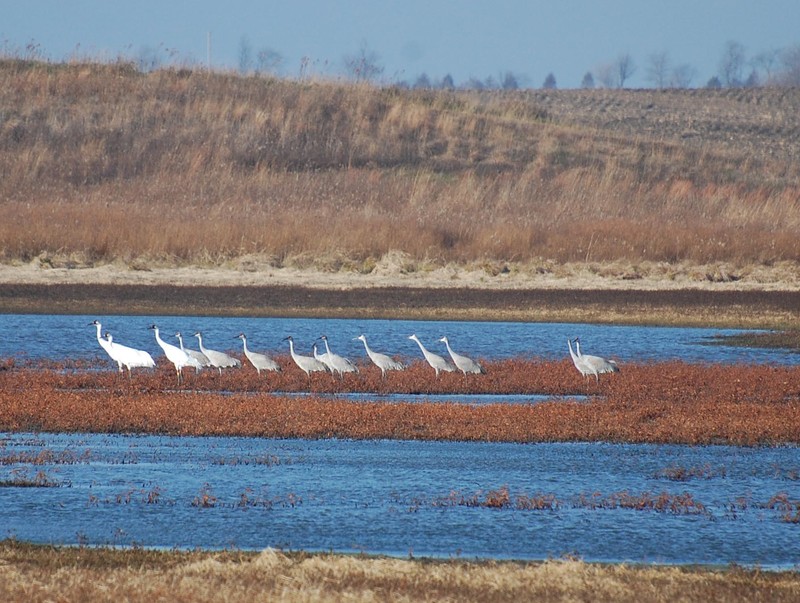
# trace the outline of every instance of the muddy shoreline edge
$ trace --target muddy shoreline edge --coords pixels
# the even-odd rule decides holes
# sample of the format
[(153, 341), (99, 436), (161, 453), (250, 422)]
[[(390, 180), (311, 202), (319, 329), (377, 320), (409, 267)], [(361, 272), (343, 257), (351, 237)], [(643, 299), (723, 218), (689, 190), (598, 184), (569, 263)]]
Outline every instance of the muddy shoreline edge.
[(294, 285), (206, 285), (61, 283), (39, 284), (0, 284), (0, 313), (64, 314), (191, 315), (253, 317), (310, 317), (547, 322), (588, 322), (610, 324), (697, 326), (766, 329), (800, 329), (800, 291), (763, 291), (749, 290), (719, 291), (695, 289), (656, 290), (513, 289), (502, 290), (461, 287), (422, 287), (410, 286), (327, 288)]

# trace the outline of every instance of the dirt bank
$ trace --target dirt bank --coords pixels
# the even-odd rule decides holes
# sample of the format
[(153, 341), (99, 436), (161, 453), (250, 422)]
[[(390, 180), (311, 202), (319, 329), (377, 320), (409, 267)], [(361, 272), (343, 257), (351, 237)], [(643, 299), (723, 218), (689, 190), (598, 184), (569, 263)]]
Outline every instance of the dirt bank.
[(44, 268), (39, 265), (0, 266), (0, 313), (163, 314), (175, 315), (308, 316), (476, 320), (565, 321), (628, 324), (670, 324), (754, 328), (795, 329), (800, 327), (800, 288), (792, 278), (759, 281), (756, 277), (731, 281), (649, 278), (630, 280), (570, 270), (562, 277), (513, 273), (490, 276), (485, 272), (443, 268), (423, 273), (404, 274), (388, 270), (367, 275), (346, 272), (330, 273), (284, 269), (249, 271), (227, 269), (181, 268), (138, 270), (109, 266), (88, 269)]

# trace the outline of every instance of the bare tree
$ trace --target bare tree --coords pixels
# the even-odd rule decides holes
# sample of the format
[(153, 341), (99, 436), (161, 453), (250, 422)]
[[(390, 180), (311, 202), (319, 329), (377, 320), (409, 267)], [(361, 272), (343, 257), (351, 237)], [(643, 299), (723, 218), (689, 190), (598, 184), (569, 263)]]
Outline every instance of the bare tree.
[(451, 90), (455, 89), (455, 86), (453, 78), (450, 74), (446, 74), (442, 79), (439, 85), (440, 88), (446, 90)]
[(636, 72), (636, 66), (630, 54), (625, 53), (618, 58), (615, 65), (618, 87), (623, 89), (626, 81)]
[(542, 85), (542, 88), (551, 90), (557, 88), (556, 78), (551, 71), (546, 77)]
[(253, 57), (252, 46), (246, 36), (242, 36), (239, 41), (238, 58), (238, 65), (240, 73), (244, 74), (250, 71), (253, 65)]
[(519, 89), (519, 83), (518, 79), (510, 70), (501, 75), (500, 80), (500, 85), (502, 89), (507, 90), (515, 90)]
[(477, 90), (482, 90), (486, 88), (484, 81), (476, 77), (472, 76), (461, 86), (466, 89)]
[(349, 77), (357, 81), (373, 81), (380, 77), (384, 71), (384, 67), (380, 65), (380, 58), (378, 54), (367, 46), (366, 42), (362, 42), (358, 52), (353, 55), (349, 55), (344, 57), (345, 70)]
[(763, 73), (763, 83), (766, 85), (771, 85), (774, 79), (776, 70), (780, 62), (781, 51), (777, 49), (772, 49), (757, 54), (751, 61), (753, 67)]
[(413, 85), (413, 88), (418, 89), (428, 89), (432, 88), (431, 80), (426, 73), (423, 73), (418, 76)]
[(283, 64), (284, 60), (282, 55), (274, 49), (268, 47), (264, 47), (257, 52), (256, 59), (256, 72), (260, 74), (267, 73), (275, 75), (279, 72)]
[(750, 73), (746, 79), (742, 82), (742, 86), (749, 88), (759, 87), (761, 81), (758, 73), (756, 69), (752, 69)]
[(691, 65), (685, 63), (677, 66), (671, 71), (669, 82), (670, 87), (684, 89), (690, 87), (692, 81), (697, 75), (697, 70)]
[(800, 86), (800, 44), (797, 44), (781, 52), (781, 59), (782, 67), (781, 72), (778, 78), (782, 85), (796, 87)]
[(659, 89), (665, 88), (668, 83), (670, 61), (667, 51), (662, 51), (651, 54), (648, 58), (646, 70), (646, 80), (653, 84), (653, 86)]
[(588, 89), (594, 89), (595, 85), (594, 77), (591, 71), (587, 71), (584, 75), (581, 82), (581, 88)]
[(728, 41), (725, 46), (722, 57), (719, 64), (719, 74), (722, 84), (727, 87), (735, 87), (742, 85), (743, 73), (745, 62), (745, 48), (741, 43), (734, 41)]
[(602, 86), (606, 88), (614, 88), (617, 81), (615, 70), (615, 66), (610, 63), (604, 63), (595, 68), (595, 72), (596, 79), (600, 84)]

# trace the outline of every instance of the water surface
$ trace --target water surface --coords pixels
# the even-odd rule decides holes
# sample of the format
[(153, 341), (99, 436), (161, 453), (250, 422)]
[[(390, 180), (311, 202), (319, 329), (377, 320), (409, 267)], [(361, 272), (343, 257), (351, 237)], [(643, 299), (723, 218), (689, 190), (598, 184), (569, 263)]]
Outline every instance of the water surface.
[(147, 350), (156, 358), (162, 354), (148, 326), (157, 323), (164, 340), (177, 344), (175, 332), (182, 332), (187, 346), (197, 349), (197, 341), (191, 334), (201, 330), (207, 348), (241, 352), (241, 341), (235, 337), (244, 331), (251, 350), (288, 354), (288, 343), (282, 339), (291, 334), (299, 352), (310, 353), (312, 344), (322, 334), (328, 335), (332, 351), (355, 360), (367, 360), (363, 344), (353, 338), (363, 333), (374, 350), (410, 360), (422, 358), (419, 347), (407, 337), (415, 333), (430, 351), (446, 355), (446, 348), (438, 339), (447, 334), (453, 350), (479, 359), (526, 358), (559, 359), (568, 357), (566, 338), (581, 336), (583, 352), (614, 358), (622, 362), (642, 362), (680, 359), (689, 362), (733, 363), (743, 362), (793, 364), (799, 359), (797, 353), (785, 350), (748, 348), (709, 344), (713, 336), (742, 333), (738, 330), (665, 327), (619, 326), (561, 323), (547, 323), (338, 319), (128, 316), (20, 315), (0, 315), (0, 357), (64, 359), (92, 359), (104, 355), (97, 342), (95, 327), (87, 325), (94, 319), (101, 320), (104, 330), (112, 333), (115, 342)]
[[(55, 487), (0, 487), (2, 536), (40, 543), (260, 549), (264, 547), (417, 556), (539, 559), (574, 554), (591, 561), (731, 564), (791, 567), (799, 563), (798, 524), (786, 521), (777, 499), (800, 500), (800, 455), (795, 447), (762, 448), (662, 446), (591, 443), (531, 444), (269, 439), (25, 433), (0, 435), (1, 479), (34, 478), (41, 471)], [(626, 495), (640, 500), (661, 495), (702, 503), (702, 510), (679, 505), (675, 510), (627, 509), (613, 503)], [(557, 500), (553, 509), (528, 510), (514, 502), (519, 498)], [(50, 450), (53, 463), (39, 465), (8, 460), (26, 458)], [(510, 504), (493, 509), (486, 501), (507, 487)], [(678, 481), (681, 467), (687, 477)]]

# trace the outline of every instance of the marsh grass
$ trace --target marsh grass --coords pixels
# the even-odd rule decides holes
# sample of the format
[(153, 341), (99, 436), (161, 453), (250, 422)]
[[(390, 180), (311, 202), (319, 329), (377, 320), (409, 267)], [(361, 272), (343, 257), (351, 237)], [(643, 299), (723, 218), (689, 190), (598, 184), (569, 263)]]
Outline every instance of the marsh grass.
[[(210, 370), (188, 378), (182, 388), (176, 389), (174, 369), (162, 362), (157, 370), (137, 372), (131, 380), (115, 371), (74, 371), (22, 368), (0, 372), (0, 430), (115, 433), (162, 433), (178, 435), (236, 435), (253, 437), (391, 439), (516, 442), (595, 441), (647, 443), (724, 444), (748, 446), (800, 443), (800, 414), (797, 367), (688, 364), (676, 361), (647, 364), (626, 363), (620, 372), (596, 381), (582, 379), (569, 361), (518, 360), (481, 361), (488, 373), (470, 378), (448, 373), (434, 379), (431, 368), (417, 360), (403, 372), (393, 371), (383, 380), (377, 368), (362, 365), (360, 374), (346, 374), (342, 380), (327, 374), (314, 374), (310, 379), (285, 356), (275, 357), (285, 370), (266, 379), (252, 370), (240, 369), (219, 375)], [(553, 399), (530, 404), (495, 403), (480, 405), (403, 400), (402, 395), (448, 394), (547, 394)], [(351, 401), (331, 395), (341, 392), (396, 393), (398, 401)], [(662, 477), (681, 481), (681, 469), (667, 468)], [(703, 476), (704, 468), (684, 469), (693, 480)], [(561, 398), (575, 394), (587, 396), (586, 402)], [(309, 392), (298, 397), (291, 392)]]
[[(499, 260), (573, 262), (728, 262), (737, 267), (800, 260), (800, 179), (785, 154), (742, 152), (723, 144), (690, 145), (679, 137), (577, 124), (554, 109), (554, 100), (578, 106), (588, 98), (584, 90), (543, 99), (540, 94), (405, 90), (320, 81), (303, 82), (171, 69), (140, 74), (125, 64), (77, 63), (62, 65), (3, 59), (0, 63), (0, 203), (5, 217), (0, 226), (0, 261), (59, 260), (75, 266), (117, 262), (139, 266), (188, 264), (221, 266), (252, 253), (269, 258), (277, 266), (311, 264), (320, 269), (365, 271), (395, 249), (408, 254), (410, 265)], [(709, 101), (750, 107), (724, 95), (696, 98), (688, 92), (672, 100), (683, 110), (701, 114)], [(774, 148), (794, 149), (792, 113), (779, 104), (785, 123), (773, 126)], [(784, 90), (782, 103), (797, 104), (800, 93)], [(596, 91), (596, 106), (608, 104), (608, 91)], [(725, 129), (730, 110), (709, 131)], [(640, 103), (634, 92), (616, 101)]]
[(414, 559), (283, 552), (269, 549), (261, 552), (223, 551), (156, 551), (137, 548), (64, 548), (26, 544), (8, 540), (0, 542), (0, 595), (5, 601), (86, 600), (150, 601), (167, 598), (172, 601), (340, 601), (344, 600), (419, 601), (514, 601), (525, 600), (552, 601), (589, 600), (603, 602), (746, 600), (795, 601), (800, 593), (800, 579), (795, 571), (768, 572), (738, 567), (716, 568), (589, 564), (568, 556), (543, 562), (526, 562)]
[(10, 471), (10, 475), (8, 479), (0, 480), (0, 488), (44, 488), (59, 487), (63, 485), (62, 483), (53, 479), (43, 470), (39, 470), (34, 473), (27, 467), (16, 467)]

